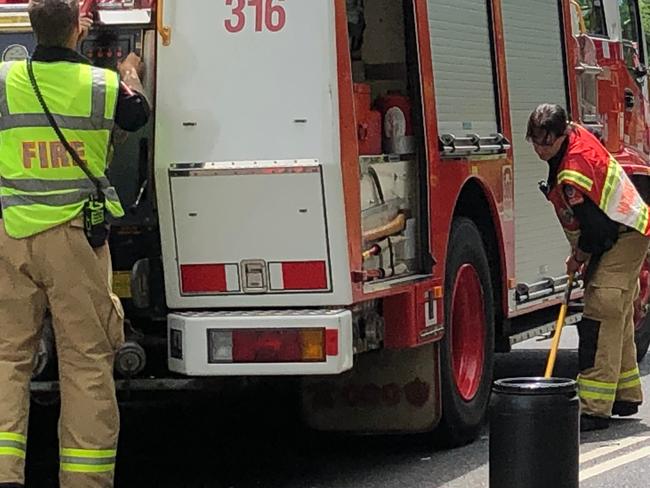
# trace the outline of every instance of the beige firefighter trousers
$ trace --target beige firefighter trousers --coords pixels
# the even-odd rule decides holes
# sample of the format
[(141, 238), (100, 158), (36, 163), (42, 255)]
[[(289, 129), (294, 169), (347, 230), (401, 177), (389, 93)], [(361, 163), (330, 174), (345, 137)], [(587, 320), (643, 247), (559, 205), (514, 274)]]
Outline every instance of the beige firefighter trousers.
[(584, 318), (578, 327), (580, 338), (579, 360), (580, 372), (578, 379), (580, 400), (583, 414), (605, 417), (611, 416), (614, 401), (641, 403), (643, 399), (634, 338), (634, 301), (638, 295), (638, 275), (647, 253), (649, 240), (635, 230), (622, 234), (614, 247), (603, 255), (587, 285), (585, 296)]
[(25, 239), (17, 240), (8, 237), (0, 220), (0, 392), (0, 483), (23, 483), (29, 402), (29, 384), (46, 308), (51, 312), (58, 356), (61, 399), (61, 413), (59, 421), (60, 453), (60, 487), (65, 488), (112, 488), (119, 427), (119, 418), (113, 375), (114, 354), (123, 341), (123, 311), (119, 300), (111, 291), (111, 266), (108, 246), (94, 250), (88, 245), (80, 219)]

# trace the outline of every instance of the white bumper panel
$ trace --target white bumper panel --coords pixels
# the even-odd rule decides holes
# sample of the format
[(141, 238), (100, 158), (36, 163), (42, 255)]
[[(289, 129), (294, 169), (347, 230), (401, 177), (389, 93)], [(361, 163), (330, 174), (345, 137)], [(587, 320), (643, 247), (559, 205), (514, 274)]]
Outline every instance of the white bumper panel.
[[(250, 376), (273, 375), (335, 375), (353, 368), (353, 358), (352, 313), (348, 310), (288, 310), (256, 311), (247, 311), (196, 312), (173, 313), (168, 316), (168, 366), (171, 371), (190, 376)], [(211, 363), (209, 359), (209, 330), (229, 330), (262, 329), (271, 331), (275, 329), (310, 329), (310, 328), (334, 331), (338, 339), (335, 356), (328, 354), (323, 362), (261, 363)]]

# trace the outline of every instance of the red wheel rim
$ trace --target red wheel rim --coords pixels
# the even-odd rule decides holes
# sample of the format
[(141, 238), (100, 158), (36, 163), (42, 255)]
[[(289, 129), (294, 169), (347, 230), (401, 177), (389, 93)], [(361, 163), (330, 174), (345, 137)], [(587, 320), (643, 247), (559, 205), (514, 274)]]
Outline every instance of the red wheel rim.
[(639, 277), (640, 291), (639, 296), (634, 305), (634, 313), (635, 329), (638, 330), (643, 326), (644, 320), (647, 314), (647, 309), (650, 298), (650, 264), (647, 259), (645, 259)]
[(486, 324), (483, 294), (479, 276), (473, 265), (465, 264), (458, 271), (453, 289), (450, 328), (452, 352), (452, 361), (455, 383), (461, 397), (466, 401), (473, 400), (480, 386), (482, 380), (485, 357), (485, 338)]

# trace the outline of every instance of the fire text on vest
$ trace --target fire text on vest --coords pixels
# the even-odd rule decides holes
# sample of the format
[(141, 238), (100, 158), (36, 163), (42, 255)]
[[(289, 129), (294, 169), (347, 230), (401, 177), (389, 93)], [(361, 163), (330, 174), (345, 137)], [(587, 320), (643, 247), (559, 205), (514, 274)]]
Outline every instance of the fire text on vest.
[[(27, 141), (22, 143), (22, 153), (23, 165), (25, 169), (31, 169), (36, 162), (42, 169), (70, 167), (75, 164), (65, 147), (61, 142), (57, 141), (46, 142), (42, 141)], [(70, 144), (75, 150), (83, 162), (85, 162), (85, 143), (77, 141), (70, 141)]]

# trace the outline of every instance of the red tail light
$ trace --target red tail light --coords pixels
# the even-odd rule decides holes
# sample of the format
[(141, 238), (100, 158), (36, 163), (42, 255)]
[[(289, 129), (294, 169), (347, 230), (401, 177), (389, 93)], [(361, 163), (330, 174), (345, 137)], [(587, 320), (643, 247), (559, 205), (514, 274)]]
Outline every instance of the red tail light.
[(233, 360), (236, 362), (276, 362), (280, 361), (297, 362), (301, 360), (301, 352), (298, 331), (233, 331)]
[(339, 352), (339, 335), (338, 330), (334, 329), (326, 329), (326, 354), (329, 356), (338, 356)]
[[(304, 331), (300, 329), (285, 329), (268, 331), (258, 330), (236, 330), (232, 332), (233, 349), (232, 354), (233, 362), (248, 362), (252, 363), (259, 362), (263, 363), (286, 362), (296, 362), (325, 361), (323, 342), (323, 329)], [(319, 335), (321, 346), (315, 354), (308, 351), (310, 337), (304, 334)]]
[(328, 356), (338, 356), (338, 334), (336, 330), (326, 330), (322, 328), (284, 328), (271, 330), (255, 329), (243, 329), (229, 330), (209, 329), (208, 334), (208, 361), (213, 364), (218, 363), (258, 363), (325, 362)]

